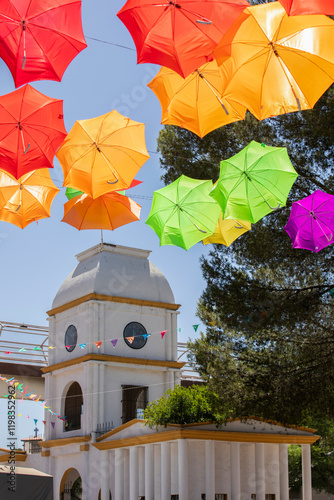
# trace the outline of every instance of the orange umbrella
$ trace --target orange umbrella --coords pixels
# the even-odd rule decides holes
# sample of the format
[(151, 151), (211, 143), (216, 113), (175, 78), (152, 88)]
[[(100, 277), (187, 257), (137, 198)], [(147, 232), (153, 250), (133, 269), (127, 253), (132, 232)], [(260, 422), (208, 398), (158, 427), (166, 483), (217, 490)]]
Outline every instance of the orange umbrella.
[(95, 198), (114, 190), (118, 191), (129, 187), (137, 172), (149, 157), (145, 143), (144, 129), (145, 125), (125, 117), (114, 110), (106, 114), (92, 119), (76, 121), (74, 125), (56, 154), (61, 164), (64, 174), (64, 186), (75, 188)]
[(43, 218), (50, 217), (51, 204), (59, 190), (54, 184), (49, 174), (49, 170), (46, 168), (30, 172), (17, 179), (4, 171), (0, 171), (0, 193), (5, 202), (0, 211), (0, 220), (8, 222), (23, 228), (32, 222)]
[(214, 52), (218, 64), (225, 64), (231, 57), (236, 69), (225, 93), (226, 99), (232, 99), (244, 105), (260, 120), (268, 117), (299, 110), (312, 108), (317, 101), (333, 82), (334, 76), (334, 54), (332, 43), (334, 36), (334, 21), (323, 15), (289, 17), (279, 2), (273, 2), (247, 8), (220, 42)]
[(240, 236), (251, 229), (251, 223), (247, 221), (238, 220), (230, 219), (223, 219), (222, 213), (218, 220), (216, 228), (213, 234), (203, 240), (204, 245), (211, 243), (222, 244), (228, 247)]
[(140, 214), (141, 206), (126, 196), (114, 192), (107, 193), (95, 199), (92, 198), (86, 194), (73, 198), (64, 204), (64, 216), (62, 221), (67, 223), (80, 230), (87, 229), (102, 229), (113, 230), (128, 223), (139, 220)]
[(282, 5), (288, 14), (289, 15), (300, 15), (319, 14), (334, 15), (334, 4), (333, 0), (279, 0)]
[(229, 123), (244, 119), (246, 111), (245, 107), (237, 103), (230, 104), (225, 98), (224, 93), (228, 80), (228, 72), (225, 65), (224, 72), (219, 70), (216, 60), (203, 65), (184, 80), (179, 74), (168, 68), (162, 67), (158, 73), (148, 85), (158, 97), (162, 108), (162, 124), (168, 124), (177, 125), (187, 129), (202, 137), (213, 130)]

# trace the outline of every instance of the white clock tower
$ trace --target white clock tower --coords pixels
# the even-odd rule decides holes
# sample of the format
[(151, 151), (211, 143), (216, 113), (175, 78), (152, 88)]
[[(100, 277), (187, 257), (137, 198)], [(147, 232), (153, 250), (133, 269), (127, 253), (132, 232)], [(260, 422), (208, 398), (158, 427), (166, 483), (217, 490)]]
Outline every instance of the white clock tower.
[[(172, 291), (165, 277), (148, 259), (150, 251), (103, 243), (77, 255), (78, 265), (61, 286), (48, 313), (50, 318), (49, 351), (49, 366), (44, 369), (46, 384), (45, 390), (46, 398), (53, 411), (67, 417), (66, 424), (60, 421), (53, 427), (47, 422), (45, 439), (50, 440), (91, 435), (92, 439), (135, 418), (140, 418), (147, 403), (160, 397), (169, 388), (173, 388), (179, 381), (179, 371), (183, 364), (177, 362), (177, 312), (179, 305), (175, 303)], [(50, 420), (52, 415), (46, 412)]]

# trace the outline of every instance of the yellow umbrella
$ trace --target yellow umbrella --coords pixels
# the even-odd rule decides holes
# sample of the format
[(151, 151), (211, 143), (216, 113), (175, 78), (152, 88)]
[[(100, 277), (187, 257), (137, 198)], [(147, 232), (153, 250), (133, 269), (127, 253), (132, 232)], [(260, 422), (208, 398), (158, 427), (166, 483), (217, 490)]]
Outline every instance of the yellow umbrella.
[(64, 216), (62, 221), (71, 225), (79, 230), (90, 229), (102, 229), (113, 230), (121, 226), (134, 221), (138, 221), (140, 217), (141, 206), (128, 197), (115, 192), (111, 192), (94, 199), (86, 194), (72, 198), (64, 204)]
[(0, 220), (8, 222), (23, 228), (32, 222), (40, 219), (50, 217), (51, 204), (59, 190), (54, 184), (50, 176), (48, 168), (31, 171), (17, 179), (6, 172), (0, 170), (0, 192), (5, 202), (0, 211)]
[(240, 236), (251, 229), (251, 223), (247, 221), (238, 220), (230, 219), (223, 219), (222, 213), (218, 220), (216, 228), (213, 234), (203, 240), (204, 245), (211, 243), (215, 243), (222, 244), (228, 247)]
[(176, 125), (187, 129), (202, 137), (213, 130), (229, 123), (244, 119), (246, 111), (245, 107), (237, 103), (229, 103), (224, 94), (225, 88), (229, 79), (229, 69), (226, 64), (222, 71), (220, 71), (215, 60), (205, 64), (184, 79), (179, 74), (168, 68), (162, 67), (158, 73), (148, 85), (159, 99), (162, 109), (162, 116), (161, 123)]
[(268, 117), (295, 111), (312, 108), (321, 96), (334, 81), (334, 53), (333, 49), (334, 29), (334, 21), (325, 15), (288, 16), (279, 1), (247, 7), (213, 51), (219, 65), (235, 65), (235, 72), (225, 92), (226, 98), (235, 100), (248, 108), (256, 118), (262, 120)]
[(144, 131), (145, 125), (125, 117), (114, 110), (106, 114), (92, 119), (76, 121), (56, 155), (60, 162), (64, 173), (64, 186), (70, 186), (86, 193), (93, 198), (114, 190), (120, 190), (128, 188), (138, 171), (149, 157), (146, 147)]

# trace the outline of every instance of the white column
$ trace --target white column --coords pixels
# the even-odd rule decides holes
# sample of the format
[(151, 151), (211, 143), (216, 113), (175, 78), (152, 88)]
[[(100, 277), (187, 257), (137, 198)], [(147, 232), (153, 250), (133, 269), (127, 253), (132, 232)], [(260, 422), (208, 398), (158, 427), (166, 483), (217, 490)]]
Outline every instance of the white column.
[(280, 500), (289, 500), (289, 486), (288, 463), (288, 444), (279, 444), (279, 465), (280, 487)]
[(171, 496), (171, 459), (170, 442), (162, 442), (161, 447), (161, 500), (170, 500)]
[(145, 445), (145, 500), (154, 500), (154, 449), (152, 444), (148, 444), (150, 445)]
[(302, 488), (303, 493), (302, 498), (304, 500), (312, 500), (312, 491), (311, 468), (311, 449), (309, 444), (302, 444)]
[(103, 450), (105, 451), (100, 451), (100, 463), (101, 485), (101, 500), (109, 500), (110, 480), (110, 471), (109, 454), (108, 450)]
[(99, 406), (99, 412), (98, 423), (103, 424), (105, 421), (104, 409), (104, 405), (105, 397), (104, 398), (105, 387), (104, 382), (105, 384), (105, 367), (104, 363), (100, 363), (99, 366), (99, 392), (98, 396)]
[(177, 349), (177, 312), (172, 312), (171, 315), (171, 332), (170, 332), (172, 343), (172, 361), (176, 361), (178, 356)]
[[(44, 428), (44, 440), (49, 440), (53, 434), (53, 429), (50, 422), (51, 422), (51, 415), (49, 411), (45, 410), (44, 411), (44, 419), (46, 422), (46, 424)], [(47, 401), (50, 397), (51, 399), (51, 392), (50, 388), (51, 382), (51, 373), (48, 373), (44, 375), (43, 376), (45, 380), (45, 401)], [(49, 406), (47, 402), (45, 406)]]
[(81, 476), (82, 482), (82, 500), (91, 500), (90, 490), (89, 485), (89, 470), (90, 472), (89, 463), (89, 451), (83, 451), (82, 453), (81, 451), (82, 463), (82, 478)]
[(211, 440), (206, 440), (205, 443), (205, 486), (206, 500), (215, 500), (215, 442)]
[(189, 500), (188, 472), (188, 441), (185, 439), (178, 439), (178, 451), (179, 471), (179, 475), (178, 479), (179, 485), (179, 500)]
[(255, 443), (255, 470), (256, 492), (256, 500), (265, 500), (265, 476), (264, 453), (264, 443)]
[(165, 330), (167, 330), (167, 332), (163, 340), (165, 343), (165, 352), (166, 360), (171, 360), (172, 358), (172, 342), (171, 333), (172, 335), (171, 328), (171, 314), (169, 310), (165, 310)]
[(139, 490), (138, 485), (138, 447), (136, 446), (132, 446), (129, 451), (130, 455), (129, 460), (129, 485), (130, 491), (129, 500), (138, 500), (138, 494)]
[(240, 443), (232, 442), (230, 447), (230, 451), (231, 483), (231, 500), (240, 500), (240, 494), (241, 490), (240, 485)]
[(115, 449), (114, 458), (114, 466), (115, 476), (114, 480), (115, 484), (115, 500), (122, 500), (124, 499), (123, 494), (124, 496), (124, 466), (123, 449), (119, 448)]
[[(94, 362), (92, 367), (93, 373), (93, 382), (92, 405), (92, 409), (91, 407), (92, 415), (92, 433), (93, 439), (96, 435), (96, 433), (98, 421), (98, 393), (97, 395), (99, 388), (99, 368), (98, 363)], [(88, 407), (86, 410), (90, 411), (89, 410)]]

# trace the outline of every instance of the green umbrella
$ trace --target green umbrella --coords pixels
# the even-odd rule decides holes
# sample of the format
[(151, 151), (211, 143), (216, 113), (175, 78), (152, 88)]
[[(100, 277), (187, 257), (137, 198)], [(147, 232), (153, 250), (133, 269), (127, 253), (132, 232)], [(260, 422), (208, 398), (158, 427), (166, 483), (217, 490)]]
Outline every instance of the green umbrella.
[(65, 193), (68, 199), (69, 200), (75, 197), (83, 194), (83, 191), (81, 191), (75, 188), (67, 187)]
[(239, 219), (254, 223), (272, 211), (286, 204), (287, 197), (295, 180), (298, 175), (291, 163), (287, 153), (286, 148), (265, 146), (252, 140), (249, 145), (232, 157), (221, 162), (220, 175), (218, 180), (210, 195), (220, 204), (225, 218)]
[(210, 235), (214, 232), (221, 210), (219, 206), (209, 195), (212, 188), (212, 180), (196, 180), (183, 175), (169, 185), (153, 193), (153, 200), (151, 210), (146, 223), (156, 232), (160, 239), (160, 245), (175, 245), (187, 249), (204, 238)]

